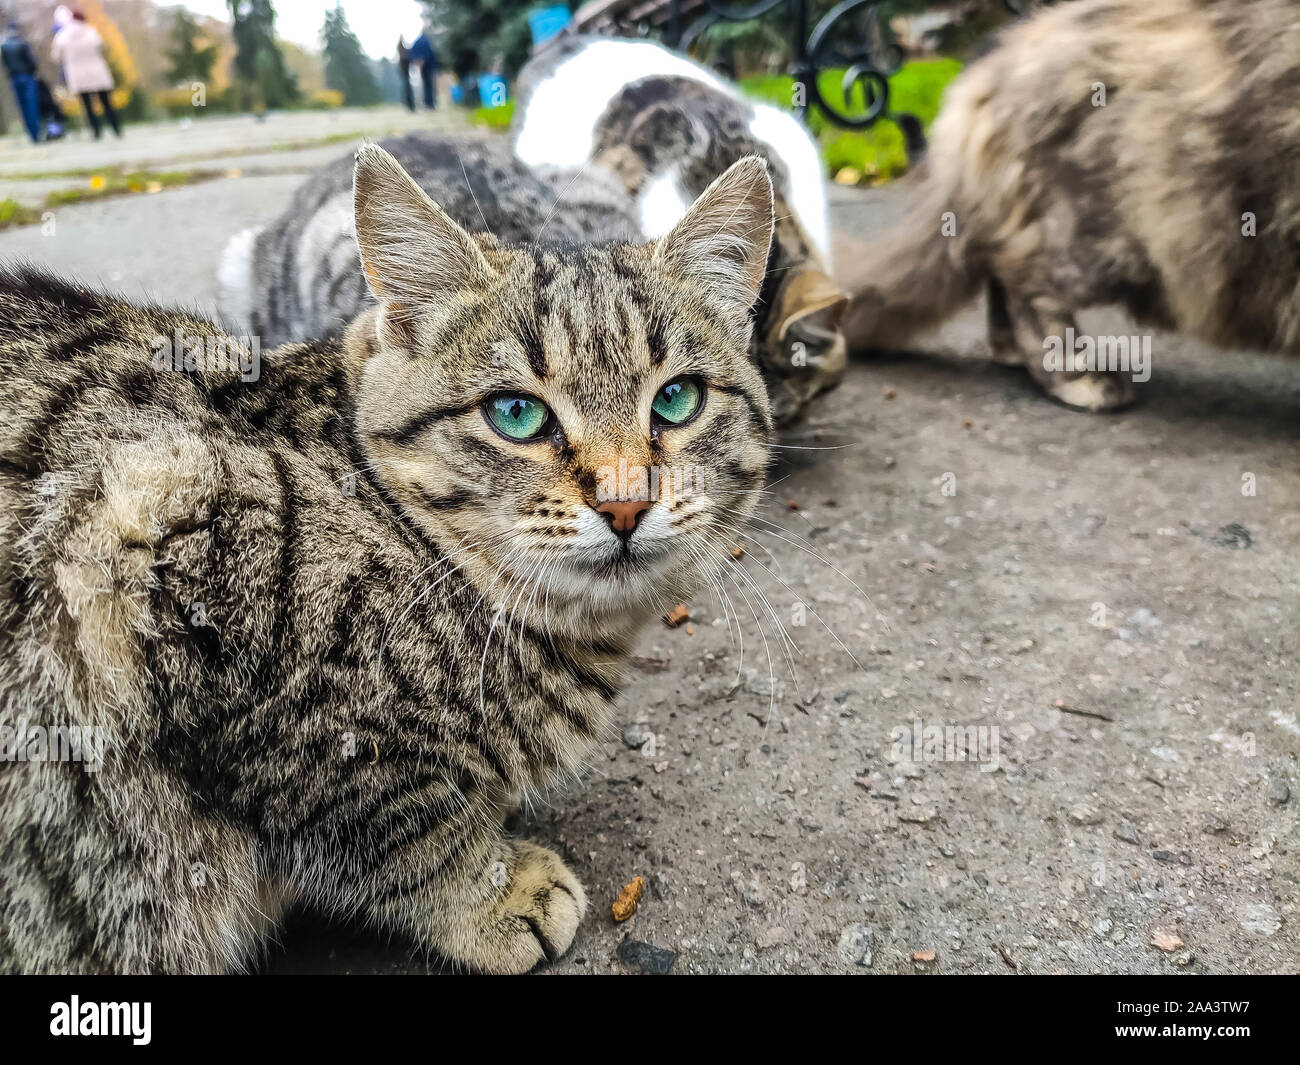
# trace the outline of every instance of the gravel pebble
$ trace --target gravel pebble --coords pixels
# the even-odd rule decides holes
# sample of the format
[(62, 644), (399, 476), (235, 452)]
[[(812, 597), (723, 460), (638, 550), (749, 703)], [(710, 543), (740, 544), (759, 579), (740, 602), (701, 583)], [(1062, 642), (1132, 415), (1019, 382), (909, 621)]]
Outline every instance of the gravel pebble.
[(667, 948), (659, 947), (645, 942), (628, 939), (619, 943), (617, 950), (618, 958), (624, 965), (657, 975), (664, 975), (670, 972), (678, 957), (677, 953)]

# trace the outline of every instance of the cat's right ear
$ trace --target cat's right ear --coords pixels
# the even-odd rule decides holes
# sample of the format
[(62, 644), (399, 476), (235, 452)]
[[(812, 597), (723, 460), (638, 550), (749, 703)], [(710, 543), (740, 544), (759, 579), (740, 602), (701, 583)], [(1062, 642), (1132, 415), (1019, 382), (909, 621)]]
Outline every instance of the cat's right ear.
[(483, 287), (497, 276), (470, 235), (454, 221), (414, 182), (393, 156), (375, 144), (365, 144), (356, 153), (354, 173), (354, 209), (356, 237), (364, 271), (375, 298), (407, 315), (418, 310), (420, 305), (441, 303), (461, 291)]

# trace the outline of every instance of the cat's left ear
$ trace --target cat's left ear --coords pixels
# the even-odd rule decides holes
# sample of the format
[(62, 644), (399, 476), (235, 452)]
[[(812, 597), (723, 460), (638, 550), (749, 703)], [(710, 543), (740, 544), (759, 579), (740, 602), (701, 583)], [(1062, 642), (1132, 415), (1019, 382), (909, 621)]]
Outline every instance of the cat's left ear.
[(356, 153), (354, 175), (355, 231), (363, 267), (373, 293), (380, 301), (409, 311), (425, 304), (439, 304), (459, 292), (485, 286), (497, 276), (473, 238), (428, 197), (391, 154), (376, 145), (366, 143)]
[(670, 232), (658, 242), (654, 254), (654, 262), (702, 286), (742, 321), (757, 297), (764, 275), (773, 233), (773, 190), (766, 163), (759, 156), (749, 156), (736, 162), (707, 188)]
[(847, 304), (847, 296), (829, 275), (813, 266), (792, 274), (778, 294), (775, 318), (777, 341), (784, 341), (793, 326), (802, 324), (806, 331), (825, 332), (828, 337), (837, 330)]

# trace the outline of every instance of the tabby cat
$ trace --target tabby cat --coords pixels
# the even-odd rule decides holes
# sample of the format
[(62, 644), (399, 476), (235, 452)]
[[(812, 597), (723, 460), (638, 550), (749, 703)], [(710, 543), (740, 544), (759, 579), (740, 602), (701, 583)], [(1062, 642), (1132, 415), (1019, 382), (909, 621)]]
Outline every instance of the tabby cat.
[(578, 35), (559, 39), (527, 64), (520, 75), (514, 132), (517, 155), (530, 166), (615, 173), (634, 200), (642, 234), (650, 239), (665, 234), (714, 177), (740, 158), (754, 153), (768, 160), (776, 191), (777, 226), (767, 275), (757, 307), (754, 351), (765, 372), (778, 425), (796, 421), (814, 396), (839, 382), (845, 368), (845, 346), (837, 325), (845, 305), (845, 294), (826, 272), (830, 251), (828, 209), (822, 165), (816, 143), (790, 114), (745, 100), (733, 86), (692, 61), (653, 42), (616, 40)]
[[(0, 274), (0, 971), (226, 971), (248, 966), (286, 906), (299, 901), (387, 929), (456, 962), (487, 971), (520, 972), (567, 949), (587, 904), (581, 884), (552, 851), (502, 834), (503, 817), (525, 798), (572, 776), (609, 723), (623, 663), (640, 626), (692, 590), (752, 506), (767, 464), (771, 411), (749, 352), (749, 310), (762, 279), (772, 228), (772, 190), (763, 162), (745, 158), (719, 177), (660, 242), (552, 249), (470, 236), (429, 199), (386, 152), (370, 145), (355, 158), (355, 225), (366, 276), (379, 302), (340, 337), (258, 353), (190, 314), (130, 304), (23, 269)], [(96, 767), (46, 740), (76, 729), (108, 737)], [(634, 470), (693, 471), (647, 492)]]
[(956, 79), (932, 131), (929, 160), (912, 177), (914, 205), (903, 225), (855, 263), (849, 286), (855, 294), (844, 321), (852, 349), (895, 348), (987, 289), (991, 345), (998, 360), (1023, 365), (1047, 392), (1067, 405), (1095, 411), (1123, 406), (1136, 395), (1131, 372), (1053, 364), (1051, 347), (1076, 334), (1074, 312), (1095, 304), (1117, 304), (1142, 321), (1184, 331), (1216, 344), (1295, 352), (1300, 346), (1300, 27), (1293, 0), (1075, 0), (1012, 26), (999, 46)]
[[(353, 234), (352, 157), (348, 154), (317, 169), (294, 194), (287, 208), (269, 225), (242, 231), (227, 244), (219, 269), (221, 311), (230, 322), (272, 345), (321, 337), (341, 330), (372, 303)], [(537, 242), (584, 244), (640, 238), (640, 231), (625, 193), (610, 176), (599, 173), (555, 175), (523, 165), (501, 140), (420, 132), (379, 142), (421, 187), (457, 223), (471, 232), (486, 232), (507, 243)]]

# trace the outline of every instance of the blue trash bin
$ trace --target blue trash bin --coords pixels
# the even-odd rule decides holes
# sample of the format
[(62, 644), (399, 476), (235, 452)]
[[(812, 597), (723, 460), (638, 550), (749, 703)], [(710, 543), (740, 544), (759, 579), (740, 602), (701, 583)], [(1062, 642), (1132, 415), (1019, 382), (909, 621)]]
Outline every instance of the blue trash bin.
[(480, 106), (488, 108), (494, 108), (504, 106), (507, 101), (507, 87), (504, 78), (498, 74), (480, 74), (477, 78)]

